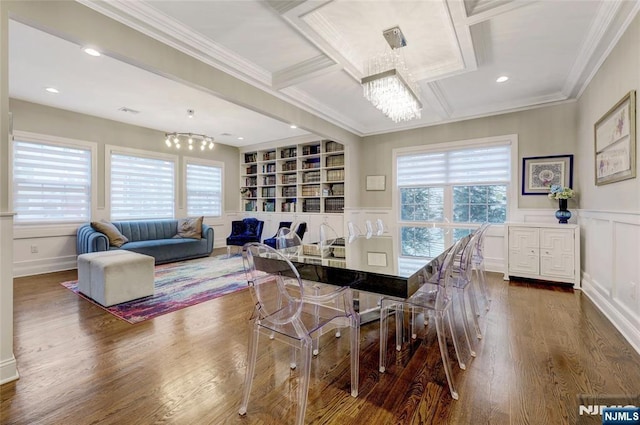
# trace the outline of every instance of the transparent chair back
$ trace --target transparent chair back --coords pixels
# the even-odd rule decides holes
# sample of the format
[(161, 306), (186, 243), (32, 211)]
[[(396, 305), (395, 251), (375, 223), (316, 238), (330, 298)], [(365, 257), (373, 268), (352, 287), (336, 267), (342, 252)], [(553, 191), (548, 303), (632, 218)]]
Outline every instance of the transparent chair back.
[(285, 256), (289, 258), (293, 258), (297, 257), (302, 254), (302, 241), (298, 235), (294, 230), (284, 227), (278, 230), (276, 237), (276, 249)]
[(335, 229), (334, 229), (329, 225), (323, 222), (320, 226), (320, 245), (321, 249), (327, 248), (336, 244), (337, 239), (339, 238), (337, 233)]
[(300, 352), (300, 361), (292, 361), (292, 368), (296, 368), (300, 374), (300, 382), (295, 400), (297, 405), (296, 416), (296, 425), (303, 425), (304, 421), (310, 377), (313, 337), (335, 328), (348, 326), (351, 330), (350, 335), (351, 379), (351, 395), (357, 397), (358, 391), (360, 322), (359, 317), (353, 308), (353, 302), (350, 287), (338, 287), (332, 292), (315, 296), (305, 293), (305, 287), (295, 266), (277, 250), (261, 243), (252, 243), (243, 246), (243, 261), (250, 291), (255, 303), (255, 311), (249, 341), (247, 367), (242, 401), (239, 411), (240, 416), (246, 414), (256, 367), (259, 335), (264, 334), (271, 339), (283, 340)]
[(348, 221), (347, 223), (348, 237), (348, 243), (353, 243), (361, 234), (360, 230), (352, 221)]

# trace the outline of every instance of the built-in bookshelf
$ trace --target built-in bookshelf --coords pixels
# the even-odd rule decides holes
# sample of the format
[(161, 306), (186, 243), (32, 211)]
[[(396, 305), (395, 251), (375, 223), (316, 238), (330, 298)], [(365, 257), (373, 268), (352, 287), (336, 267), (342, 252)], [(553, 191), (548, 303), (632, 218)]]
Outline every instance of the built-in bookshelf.
[(241, 189), (242, 211), (272, 212), (344, 213), (345, 181), (345, 154), (344, 145), (329, 139), (307, 143), (248, 152), (241, 154)]

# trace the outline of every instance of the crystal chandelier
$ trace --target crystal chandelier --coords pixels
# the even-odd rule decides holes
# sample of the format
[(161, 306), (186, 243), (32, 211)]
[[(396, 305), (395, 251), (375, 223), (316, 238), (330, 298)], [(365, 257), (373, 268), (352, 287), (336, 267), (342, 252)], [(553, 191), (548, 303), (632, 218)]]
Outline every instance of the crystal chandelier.
[(175, 133), (165, 133), (165, 143), (169, 148), (173, 147), (180, 150), (183, 145), (189, 150), (193, 150), (194, 146), (198, 147), (202, 152), (207, 148), (211, 150), (214, 146), (213, 139), (215, 138), (202, 134), (173, 132)]
[(370, 59), (365, 65), (366, 76), (361, 81), (365, 98), (395, 122), (407, 121), (421, 117), (422, 104), (420, 100), (420, 94), (419, 87), (412, 78), (402, 56), (399, 52), (399, 48), (404, 47), (406, 42), (400, 28), (396, 27), (382, 32), (392, 48), (392, 50), (383, 54), (378, 55)]

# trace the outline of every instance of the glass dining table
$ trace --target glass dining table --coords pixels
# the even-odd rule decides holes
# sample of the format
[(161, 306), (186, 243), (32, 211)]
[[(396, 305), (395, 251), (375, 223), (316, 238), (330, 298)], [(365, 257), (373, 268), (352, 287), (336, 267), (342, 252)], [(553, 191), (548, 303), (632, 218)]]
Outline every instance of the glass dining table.
[(298, 271), (301, 279), (338, 286), (347, 286), (354, 290), (354, 299), (359, 309), (363, 323), (373, 320), (377, 317), (377, 303), (381, 297), (389, 297), (401, 300), (409, 298), (426, 282), (438, 283), (438, 273), (440, 265), (446, 256), (448, 248), (434, 258), (414, 257), (401, 255), (400, 241), (394, 236), (374, 236), (369, 237), (359, 236), (346, 244), (344, 238), (338, 238), (330, 244), (306, 244), (301, 253), (288, 257)]

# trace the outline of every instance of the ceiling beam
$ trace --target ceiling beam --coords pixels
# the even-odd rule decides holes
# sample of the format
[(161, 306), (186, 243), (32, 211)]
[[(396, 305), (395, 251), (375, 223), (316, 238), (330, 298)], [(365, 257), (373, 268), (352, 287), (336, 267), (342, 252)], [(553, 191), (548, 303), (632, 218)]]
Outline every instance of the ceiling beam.
[(272, 77), (272, 85), (273, 89), (278, 90), (301, 83), (307, 80), (335, 71), (339, 70), (343, 67), (324, 55), (319, 55), (274, 73)]

